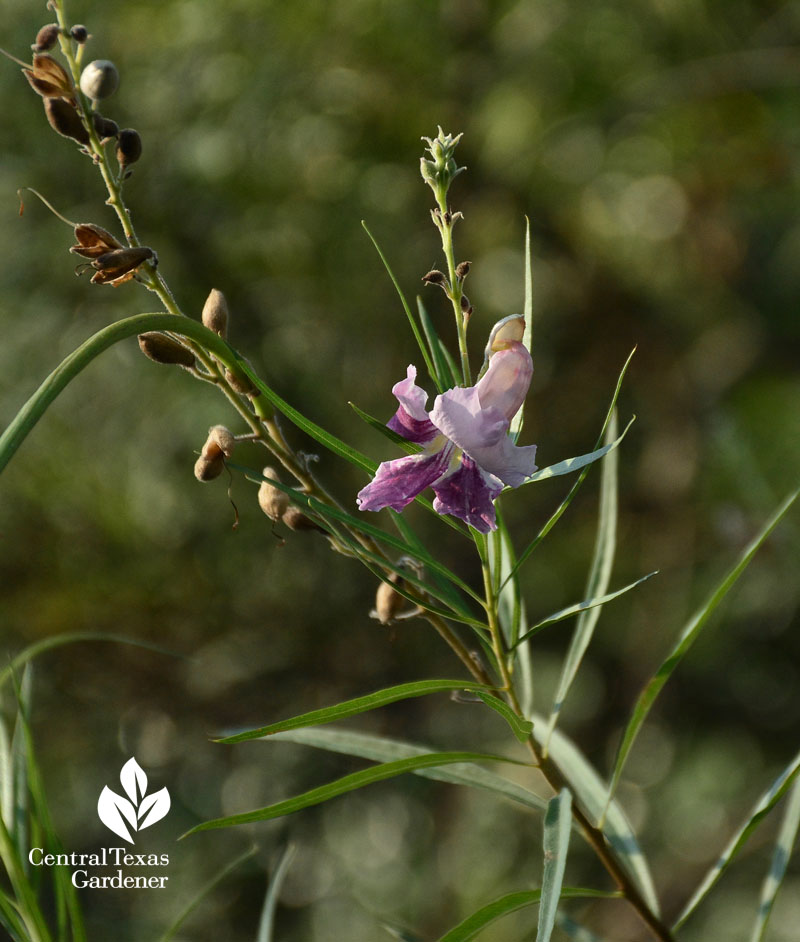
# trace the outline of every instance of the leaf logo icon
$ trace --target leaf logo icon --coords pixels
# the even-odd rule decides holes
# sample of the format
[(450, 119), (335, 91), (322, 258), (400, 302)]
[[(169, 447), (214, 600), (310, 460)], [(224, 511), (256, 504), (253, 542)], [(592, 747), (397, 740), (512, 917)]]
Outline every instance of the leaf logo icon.
[(171, 803), (168, 791), (165, 787), (149, 795), (146, 794), (148, 782), (147, 775), (132, 756), (123, 766), (120, 773), (120, 781), (127, 798), (105, 786), (100, 795), (97, 808), (99, 818), (111, 831), (130, 843), (135, 843), (131, 834), (150, 826), (162, 819), (169, 811)]

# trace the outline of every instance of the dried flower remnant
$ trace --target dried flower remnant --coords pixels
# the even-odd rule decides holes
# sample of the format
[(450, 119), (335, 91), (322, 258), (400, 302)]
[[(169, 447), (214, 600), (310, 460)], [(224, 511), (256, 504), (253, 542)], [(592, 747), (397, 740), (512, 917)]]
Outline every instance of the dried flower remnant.
[(54, 47), (58, 40), (60, 29), (57, 23), (44, 25), (38, 32), (32, 48), (35, 52), (42, 53)]
[(144, 263), (149, 262), (155, 266), (157, 262), (157, 257), (151, 248), (144, 246), (135, 246), (126, 248), (118, 248), (101, 255), (94, 259), (90, 264), (96, 271), (91, 280), (94, 284), (106, 284), (116, 287), (134, 278), (138, 270)]
[(48, 123), (60, 135), (74, 140), (80, 144), (85, 146), (90, 143), (90, 137), (75, 107), (63, 98), (47, 97), (44, 101), (44, 107)]
[(54, 59), (45, 53), (33, 55), (32, 68), (23, 68), (23, 73), (31, 86), (38, 94), (45, 98), (64, 98), (74, 101), (74, 89), (71, 79), (63, 67)]
[(71, 37), (79, 44), (81, 45), (86, 43), (89, 37), (87, 29), (83, 24), (77, 24), (71, 27), (70, 32)]
[(189, 368), (195, 366), (195, 356), (187, 347), (163, 333), (159, 331), (152, 331), (138, 335), (138, 341), (141, 351), (150, 359), (159, 364), (179, 365)]
[(327, 532), (320, 526), (310, 518), (296, 505), (290, 504), (282, 516), (281, 521), (290, 529), (294, 531), (308, 531)]
[[(259, 486), (258, 497), (259, 506), (266, 516), (275, 522), (279, 522), (290, 505), (288, 494), (265, 479)], [(276, 471), (271, 465), (263, 468), (263, 476), (274, 481), (281, 481)]]
[(92, 112), (92, 122), (95, 129), (100, 138), (102, 143), (107, 140), (112, 139), (117, 137), (119, 133), (119, 128), (116, 122), (110, 119), (106, 118), (98, 112)]
[(214, 479), (220, 475), (224, 469), (225, 459), (231, 456), (235, 442), (234, 435), (224, 426), (218, 425), (211, 428), (207, 439), (204, 445), (200, 456), (195, 463), (194, 470), (195, 477), (203, 483)]
[(139, 160), (142, 152), (142, 147), (141, 138), (138, 132), (134, 129), (130, 128), (119, 130), (117, 137), (116, 155), (120, 168), (120, 173), (124, 174), (128, 166)]
[(388, 625), (395, 621), (406, 601), (405, 597), (398, 592), (396, 586), (402, 586), (404, 581), (398, 573), (391, 573), (388, 577), (388, 582), (381, 582), (376, 592), (375, 607), (370, 613), (370, 617), (377, 619), (383, 625)]
[(109, 97), (117, 90), (119, 83), (119, 74), (114, 63), (108, 60), (95, 60), (87, 65), (83, 70), (80, 77), (80, 89), (89, 98), (96, 101)]
[(427, 487), (432, 487), (436, 495), (433, 506), (438, 513), (454, 515), (482, 533), (496, 529), (494, 501), (504, 486), (519, 487), (535, 470), (535, 445), (517, 447), (509, 434), (510, 422), (521, 406), (529, 388), (533, 370), (530, 354), (519, 338), (524, 325), (523, 318), (507, 318), (497, 324), (491, 336), (488, 368), (476, 385), (466, 388), (455, 387), (437, 396), (432, 411), (426, 412), (428, 394), (415, 384), (416, 368), (410, 364), (405, 379), (395, 385), (392, 390), (400, 406), (387, 426), (410, 441), (424, 446), (424, 451), (380, 464), (373, 481), (357, 495), (359, 509), (377, 511), (387, 506), (399, 512)]

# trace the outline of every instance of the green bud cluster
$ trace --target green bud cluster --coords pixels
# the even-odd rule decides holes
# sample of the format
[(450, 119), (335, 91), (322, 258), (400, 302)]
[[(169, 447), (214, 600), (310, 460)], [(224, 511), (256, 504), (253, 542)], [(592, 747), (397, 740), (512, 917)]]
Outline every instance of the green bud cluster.
[(425, 150), (430, 156), (431, 160), (423, 156), (420, 162), (420, 169), (423, 180), (430, 186), (439, 202), (443, 202), (450, 185), (457, 175), (463, 171), (466, 167), (459, 167), (453, 155), (456, 147), (462, 136), (461, 132), (455, 136), (445, 134), (439, 126), (437, 135), (434, 139), (423, 137), (429, 146)]

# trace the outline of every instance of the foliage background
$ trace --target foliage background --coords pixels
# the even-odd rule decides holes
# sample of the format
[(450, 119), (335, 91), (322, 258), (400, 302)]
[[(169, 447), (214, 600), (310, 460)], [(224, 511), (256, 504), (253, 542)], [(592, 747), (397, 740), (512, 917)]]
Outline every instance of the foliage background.
[[(211, 286), (224, 290), (233, 312), (232, 341), (289, 401), (377, 459), (387, 446), (349, 411), (348, 399), (378, 417), (392, 414), (390, 387), (417, 355), (394, 292), (359, 223), (366, 218), (411, 297), (439, 258), (428, 193), (417, 176), (422, 134), (464, 130), (460, 159), (470, 169), (454, 185), (459, 257), (472, 259), (473, 350), (476, 356), (493, 321), (522, 307), (524, 216), (531, 218), (535, 289), (534, 382), (526, 411), (526, 441), (538, 441), (541, 466), (591, 449), (621, 363), (639, 345), (622, 396), (622, 415), (639, 417), (623, 448), (620, 536), (615, 586), (657, 567), (661, 575), (607, 610), (562, 724), (604, 770), (629, 707), (689, 613), (796, 479), (800, 454), (798, 149), (799, 3), (746, 0), (603, 0), (599, 3), (366, 0), (212, 3), (205, 0), (73, 1), (69, 13), (93, 33), (88, 58), (113, 58), (123, 79), (105, 113), (142, 134), (145, 152), (126, 190), (140, 236), (157, 250), (163, 271), (185, 310), (198, 313)], [(489, 799), (416, 779), (393, 781), (275, 824), (169, 842), (198, 819), (266, 804), (357, 766), (286, 744), (214, 745), (208, 737), (421, 676), (452, 676), (457, 668), (436, 638), (412, 621), (387, 631), (367, 617), (375, 587), (368, 577), (309, 534), (273, 534), (245, 481), (233, 480), (238, 530), (223, 480), (201, 487), (190, 471), (209, 425), (233, 420), (221, 399), (179, 373), (146, 362), (132, 341), (104, 355), (53, 407), (1, 478), (0, 561), (3, 651), (70, 630), (102, 631), (161, 645), (176, 656), (103, 642), (61, 648), (38, 661), (34, 725), (57, 824), (68, 849), (87, 851), (108, 841), (93, 811), (97, 794), (131, 753), (172, 794), (175, 809), (150, 839), (173, 859), (168, 893), (86, 893), (91, 938), (154, 939), (203, 881), (254, 839), (260, 853), (213, 892), (186, 930), (185, 939), (253, 939), (269, 863), (288, 836), (299, 846), (279, 917), (280, 939), (375, 941), (382, 917), (435, 937), (483, 901), (538, 880), (539, 823)], [(766, 783), (798, 748), (797, 524), (795, 515), (773, 539), (664, 694), (630, 761), (621, 797), (643, 836), (668, 913), (675, 912)], [(71, 232), (31, 197), (19, 219), (16, 188), (34, 185), (72, 219), (114, 226), (96, 170), (47, 127), (38, 101), (11, 62), (0, 69), (3, 121), (0, 172), (0, 421), (6, 424), (49, 369), (88, 335), (118, 317), (154, 308), (141, 288), (98, 288), (72, 275)], [(541, 616), (582, 598), (595, 521), (594, 475), (567, 516), (526, 567), (528, 611)], [(398, 705), (358, 724), (442, 747), (503, 747), (502, 723), (470, 706), (437, 701)], [(681, 935), (688, 939), (745, 939), (769, 852), (767, 827)], [(521, 543), (545, 521), (567, 489), (558, 478), (510, 496), (511, 527)], [(48, 15), (43, 3), (2, 0), (3, 46), (22, 57)], [(569, 909), (610, 939), (641, 937), (620, 904)], [(541, 707), (554, 681), (570, 628), (561, 624), (537, 643)], [(773, 938), (789, 940), (800, 916), (796, 865), (775, 911)], [(318, 470), (346, 502), (365, 481), (323, 454)], [(533, 938), (530, 913), (498, 923), (486, 940)], [(473, 559), (436, 526), (448, 563), (474, 577)], [(604, 878), (576, 852), (566, 875), (572, 884)], [(450, 328), (444, 298), (428, 288), (424, 299), (443, 333)]]

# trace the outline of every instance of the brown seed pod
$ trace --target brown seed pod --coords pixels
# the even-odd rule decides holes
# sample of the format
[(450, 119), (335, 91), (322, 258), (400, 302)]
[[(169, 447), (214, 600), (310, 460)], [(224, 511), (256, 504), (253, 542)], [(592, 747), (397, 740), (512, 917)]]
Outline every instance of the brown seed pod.
[(463, 281), (469, 273), (471, 266), (471, 261), (461, 261), (457, 266), (455, 272), (457, 277), (459, 281)]
[(389, 582), (381, 582), (376, 593), (375, 608), (371, 614), (384, 626), (393, 622), (407, 600), (394, 587), (403, 585), (403, 578), (397, 573), (391, 573), (388, 577)]
[(312, 520), (295, 505), (290, 504), (283, 514), (281, 519), (284, 524), (294, 531), (310, 531), (327, 532)]
[(231, 456), (235, 443), (234, 435), (224, 426), (218, 425), (211, 428), (207, 439), (204, 445), (200, 456), (195, 463), (194, 470), (195, 477), (202, 482), (209, 481), (219, 476), (224, 468), (225, 459)]
[(208, 328), (224, 339), (226, 338), (229, 318), (229, 309), (225, 298), (222, 292), (212, 288), (204, 304), (201, 317), (202, 323)]
[(118, 248), (97, 257), (89, 264), (97, 270), (91, 281), (96, 284), (108, 284), (116, 287), (132, 279), (141, 265), (149, 261), (155, 266), (157, 262), (157, 257), (151, 248), (144, 246), (137, 246), (125, 248)]
[(58, 24), (54, 23), (43, 26), (38, 32), (32, 48), (35, 52), (44, 52), (52, 48), (57, 42), (60, 31)]
[[(258, 491), (258, 503), (263, 512), (272, 520), (276, 522), (281, 519), (289, 506), (289, 498), (286, 493), (267, 481), (262, 481)], [(263, 469), (263, 476), (277, 481), (281, 480), (273, 467), (268, 466)]]
[(72, 139), (83, 145), (88, 145), (90, 140), (89, 135), (73, 105), (64, 99), (49, 97), (44, 99), (44, 107), (47, 119), (52, 128), (59, 134)]
[(225, 378), (234, 391), (241, 395), (252, 396), (257, 395), (258, 391), (251, 381), (246, 376), (239, 377), (227, 368), (225, 368), (224, 373)]
[(174, 364), (189, 367), (195, 366), (195, 356), (190, 350), (177, 341), (158, 331), (152, 331), (138, 335), (138, 342), (141, 350), (147, 357), (157, 363), (164, 364)]
[(80, 77), (80, 87), (83, 94), (94, 101), (106, 98), (115, 92), (119, 84), (119, 74), (114, 64), (108, 60), (95, 60), (87, 65), (83, 70)]
[(70, 34), (75, 41), (80, 44), (86, 43), (89, 37), (88, 31), (84, 25), (80, 24), (76, 24), (70, 28)]
[(207, 482), (216, 478), (221, 474), (224, 469), (224, 459), (221, 454), (216, 458), (211, 459), (200, 456), (197, 460), (194, 466), (194, 474), (198, 481), (203, 482)]
[(73, 101), (74, 91), (71, 79), (63, 67), (54, 59), (45, 53), (38, 53), (33, 55), (33, 63), (31, 68), (22, 70), (32, 88), (43, 97), (48, 98), (52, 97), (57, 98), (63, 97)]
[(127, 128), (119, 131), (117, 138), (116, 156), (120, 166), (120, 170), (123, 171), (131, 164), (136, 162), (140, 158), (142, 151), (141, 137), (137, 131), (131, 128)]
[(95, 130), (101, 139), (101, 142), (109, 139), (116, 138), (119, 132), (119, 128), (116, 122), (103, 116), (98, 112), (92, 113), (92, 122)]
[(430, 284), (437, 285), (443, 288), (443, 290), (447, 291), (449, 286), (447, 278), (444, 273), (438, 270), (433, 270), (422, 276), (422, 281), (426, 284)]
[(78, 243), (70, 248), (70, 252), (89, 258), (97, 258), (114, 250), (123, 248), (121, 244), (113, 235), (103, 228), (93, 224), (77, 224), (74, 230), (75, 236)]

